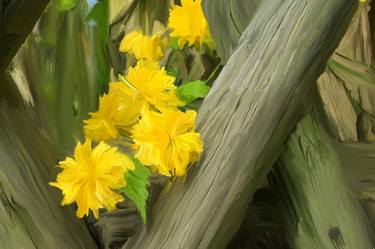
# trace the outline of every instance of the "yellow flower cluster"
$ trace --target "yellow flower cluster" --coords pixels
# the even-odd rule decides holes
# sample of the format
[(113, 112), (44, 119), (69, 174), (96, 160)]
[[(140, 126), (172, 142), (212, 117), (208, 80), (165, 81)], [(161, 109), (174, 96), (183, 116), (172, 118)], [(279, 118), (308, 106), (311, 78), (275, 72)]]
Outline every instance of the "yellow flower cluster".
[[(201, 0), (182, 0), (180, 5), (174, 5), (170, 10), (168, 24), (168, 28), (171, 30), (170, 37), (178, 39), (178, 44), (180, 48), (183, 48), (186, 43), (189, 47), (195, 45), (200, 48), (205, 43), (209, 48), (213, 48), (213, 43), (210, 34), (208, 25), (201, 6)], [(120, 51), (132, 54), (139, 60), (144, 59), (158, 61), (163, 57), (167, 42), (167, 37), (163, 37), (161, 32), (151, 36), (146, 36), (140, 32), (134, 31), (125, 36), (120, 45)]]
[(142, 163), (146, 165), (150, 165), (154, 172), (167, 176), (182, 176), (186, 174), (188, 164), (197, 160), (200, 154), (203, 150), (200, 134), (194, 131), (196, 114), (195, 110), (186, 112), (166, 110), (160, 113), (151, 111), (146, 113), (137, 125), (133, 128), (133, 137), (138, 150), (135, 156)]
[(120, 47), (120, 51), (130, 53), (134, 55), (136, 59), (159, 60), (163, 57), (165, 48), (167, 44), (167, 40), (162, 38), (160, 33), (152, 36), (148, 36), (144, 35), (140, 32), (134, 31), (127, 35), (121, 42)]
[(98, 209), (105, 208), (112, 211), (117, 203), (124, 200), (122, 196), (114, 192), (113, 189), (118, 189), (126, 185), (123, 177), (127, 170), (134, 170), (134, 164), (127, 156), (121, 153), (115, 148), (110, 146), (103, 142), (100, 143), (92, 150), (92, 143), (89, 139), (83, 144), (78, 143), (75, 149), (74, 154), (75, 159), (68, 157), (58, 165), (64, 170), (57, 176), (57, 181), (49, 184), (63, 190), (64, 197), (61, 204), (66, 205), (76, 202), (78, 207), (77, 212), (77, 216), (81, 218), (85, 215), (88, 215), (90, 208), (97, 219), (98, 216)]
[(196, 161), (203, 149), (199, 133), (194, 132), (196, 111), (181, 112), (177, 107), (185, 104), (176, 95), (175, 77), (168, 75), (164, 69), (160, 67), (158, 63), (150, 61), (140, 60), (135, 67), (130, 67), (126, 76), (121, 78), (122, 82), (110, 83), (109, 93), (101, 97), (98, 112), (90, 113), (91, 118), (84, 121), (86, 137), (98, 141), (117, 138), (121, 134), (129, 133), (134, 140), (135, 156), (142, 163), (152, 168), (156, 172), (168, 176), (180, 176), (185, 174), (189, 163)]
[(182, 47), (186, 44), (190, 46), (194, 44), (200, 46), (205, 43), (210, 47), (212, 47), (209, 31), (208, 25), (203, 13), (201, 5), (201, 0), (181, 0), (181, 6), (175, 5), (170, 11), (169, 22), (169, 26), (172, 30), (171, 36), (179, 39), (179, 46)]
[(155, 109), (160, 110), (166, 108), (175, 108), (184, 104), (183, 102), (179, 100), (175, 93), (174, 77), (167, 74), (165, 70), (160, 67), (158, 63), (150, 61), (146, 61), (140, 60), (135, 67), (130, 67), (126, 76), (121, 78), (123, 82), (110, 83), (109, 93), (100, 98), (99, 107), (98, 112), (90, 113), (91, 118), (84, 121), (85, 125), (85, 133), (87, 137), (96, 141), (118, 138), (119, 132), (129, 132), (132, 125), (136, 123), (145, 112), (151, 109)]
[[(95, 217), (98, 217), (98, 209), (103, 208), (113, 210), (117, 203), (125, 199), (115, 191), (126, 186), (124, 175), (127, 171), (135, 169), (133, 161), (115, 147), (108, 145), (105, 141), (125, 138), (131, 143), (129, 147), (133, 149), (134, 155), (142, 164), (151, 168), (153, 172), (168, 176), (185, 176), (189, 164), (196, 161), (204, 149), (200, 134), (195, 131), (196, 112), (191, 110), (183, 112), (179, 108), (186, 104), (178, 98), (176, 94), (175, 77), (170, 75), (159, 64), (165, 53), (167, 38), (160, 33), (152, 36), (148, 36), (136, 31), (125, 36), (120, 45), (120, 51), (132, 54), (138, 61), (135, 66), (129, 67), (126, 74), (118, 77), (118, 82), (109, 83), (109, 92), (100, 97), (98, 111), (89, 113), (90, 118), (84, 121), (84, 128), (86, 140), (83, 144), (78, 143), (74, 152), (74, 158), (68, 157), (58, 165), (63, 171), (58, 174), (56, 182), (50, 184), (62, 190), (64, 196), (62, 206), (76, 202), (78, 207), (77, 216), (82, 217), (92, 211)], [(190, 45), (200, 46), (209, 39), (208, 27), (202, 11), (200, 0), (182, 0), (181, 6), (175, 6), (170, 10), (169, 27), (172, 31), (169, 36), (178, 38), (179, 46)], [(98, 145), (92, 149), (92, 140)]]
[(132, 125), (138, 121), (143, 110), (143, 101), (135, 96), (129, 93), (126, 85), (121, 82), (114, 82), (109, 84), (109, 93), (101, 97), (99, 101), (99, 110), (96, 112), (90, 113), (91, 117), (90, 119), (84, 121), (85, 125), (84, 126), (86, 137), (96, 141), (107, 140), (117, 138), (119, 134), (119, 131), (128, 131)]

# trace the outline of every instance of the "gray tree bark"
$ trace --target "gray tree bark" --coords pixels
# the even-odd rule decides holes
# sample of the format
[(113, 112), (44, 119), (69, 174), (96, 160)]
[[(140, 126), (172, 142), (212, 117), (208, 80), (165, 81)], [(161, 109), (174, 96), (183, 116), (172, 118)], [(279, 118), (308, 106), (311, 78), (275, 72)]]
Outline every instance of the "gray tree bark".
[(223, 63), (226, 63), (235, 48), (242, 33), (246, 28), (250, 22), (261, 2), (261, 0), (254, 0), (250, 1), (236, 0), (229, 1), (223, 0), (218, 1), (216, 0), (205, 0), (202, 4), (206, 18), (210, 25), (210, 32), (215, 41), (216, 49)]
[(162, 193), (153, 209), (149, 225), (128, 241), (124, 248), (182, 248), (186, 249), (209, 248), (224, 248), (238, 227), (259, 179), (263, 178), (279, 155), (282, 144), (298, 119), (298, 114), (301, 109), (301, 100), (306, 97), (310, 88), (324, 69), (325, 63), (339, 42), (356, 6), (356, 1), (348, 0), (316, 0), (312, 1), (270, 0), (261, 3), (258, 11), (239, 40), (237, 48), (228, 61), (210, 93), (199, 110), (198, 126), (205, 142), (205, 153), (186, 179), (177, 180), (169, 190)]

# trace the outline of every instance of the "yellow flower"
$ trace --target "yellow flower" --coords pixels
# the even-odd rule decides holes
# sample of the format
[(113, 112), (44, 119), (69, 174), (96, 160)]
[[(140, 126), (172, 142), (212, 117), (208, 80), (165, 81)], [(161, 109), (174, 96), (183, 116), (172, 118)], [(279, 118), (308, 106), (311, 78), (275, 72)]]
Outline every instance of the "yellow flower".
[(135, 156), (140, 162), (151, 167), (155, 171), (163, 175), (170, 176), (180, 176), (185, 175), (189, 163), (196, 161), (203, 150), (203, 143), (201, 139), (200, 134), (194, 131), (195, 125), (196, 111), (189, 111), (185, 112), (168, 110), (161, 113), (150, 111), (144, 114), (138, 124), (135, 125), (133, 131), (133, 139), (138, 150)]
[(159, 63), (148, 61), (139, 61), (135, 67), (130, 67), (127, 76), (123, 79), (127, 87), (127, 94), (135, 96), (137, 100), (142, 100), (145, 106), (144, 110), (148, 109), (152, 106), (160, 110), (166, 108), (176, 108), (176, 106), (183, 106), (185, 103), (179, 100), (175, 92), (177, 87), (174, 85), (175, 77), (168, 75), (164, 68), (160, 68)]
[(96, 112), (90, 113), (91, 117), (90, 119), (84, 121), (85, 125), (84, 127), (86, 136), (87, 137), (96, 141), (112, 139), (118, 137), (119, 130), (127, 131), (133, 124), (137, 122), (144, 107), (144, 102), (129, 94), (126, 90), (127, 88), (125, 84), (121, 82), (109, 83), (110, 88), (108, 95), (102, 96), (99, 100), (99, 110)]
[(112, 191), (127, 186), (124, 177), (124, 173), (128, 170), (134, 170), (135, 166), (128, 156), (119, 152), (116, 147), (112, 147), (103, 142), (99, 143), (99, 145), (92, 149), (91, 140), (88, 140), (83, 144), (78, 143), (74, 152), (74, 158), (68, 157), (63, 161), (59, 163), (59, 167), (64, 170), (58, 174), (56, 181), (49, 184), (62, 190), (64, 196), (61, 205), (67, 205), (76, 202), (78, 207), (76, 214), (79, 218), (88, 215), (90, 208), (96, 218), (98, 218), (98, 210), (101, 208), (112, 210), (116, 208), (116, 203), (124, 201), (124, 197)]
[(132, 54), (138, 59), (160, 60), (164, 54), (164, 50), (166, 46), (166, 40), (161, 38), (159, 33), (152, 36), (148, 36), (136, 31), (134, 31), (129, 34), (125, 36), (121, 42), (120, 47), (120, 51), (127, 52)]
[(173, 30), (171, 34), (172, 38), (173, 37), (179, 38), (179, 46), (182, 47), (187, 43), (190, 46), (196, 44), (201, 46), (205, 41), (210, 48), (213, 44), (210, 42), (210, 37), (208, 25), (205, 18), (201, 5), (201, 0), (181, 0), (181, 6), (176, 5), (171, 8), (170, 13), (168, 26)]

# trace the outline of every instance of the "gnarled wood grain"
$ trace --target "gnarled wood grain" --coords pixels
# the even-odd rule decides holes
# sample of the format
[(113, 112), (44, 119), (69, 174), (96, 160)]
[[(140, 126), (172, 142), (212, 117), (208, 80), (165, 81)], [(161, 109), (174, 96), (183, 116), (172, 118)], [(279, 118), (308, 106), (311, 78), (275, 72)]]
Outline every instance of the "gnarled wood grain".
[(270, 0), (263, 2), (239, 41), (237, 49), (232, 55), (200, 109), (198, 126), (205, 142), (205, 153), (186, 179), (180, 179), (167, 191), (161, 195), (153, 210), (148, 228), (141, 231), (125, 245), (125, 249), (136, 248), (140, 249), (179, 248), (189, 249), (224, 248), (238, 227), (258, 180), (262, 178), (276, 159), (289, 131), (293, 128), (298, 118), (297, 112), (300, 108), (301, 101), (323, 70), (327, 59), (337, 45), (356, 6), (356, 0), (303, 0), (299, 1), (289, 0)]

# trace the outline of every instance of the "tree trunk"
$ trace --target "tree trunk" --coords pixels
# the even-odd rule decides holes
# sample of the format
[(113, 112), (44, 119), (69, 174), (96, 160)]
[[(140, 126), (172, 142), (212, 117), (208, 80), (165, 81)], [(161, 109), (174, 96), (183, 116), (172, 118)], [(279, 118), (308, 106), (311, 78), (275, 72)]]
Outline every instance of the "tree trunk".
[(204, 0), (202, 6), (205, 12), (205, 15), (210, 25), (210, 30), (215, 42), (216, 49), (223, 63), (226, 63), (235, 48), (242, 33), (246, 28), (250, 22), (261, 2), (261, 0), (253, 0), (249, 1), (237, 0), (228, 1), (222, 0)]
[[(61, 248), (93, 249), (97, 247), (85, 223), (75, 217), (73, 208), (61, 207), (61, 194), (47, 183), (53, 181), (58, 169), (53, 167), (61, 158), (61, 150), (52, 139), (51, 131), (45, 121), (43, 113), (45, 107), (40, 104), (42, 97), (35, 92), (52, 89), (45, 86), (49, 83), (44, 77), (32, 78), (36, 75), (27, 75), (27, 71), (22, 66), (20, 55), (15, 59), (7, 72), (3, 73), (3, 69), (7, 66), (13, 56), (17, 51), (43, 11), (48, 1), (10, 1), (1, 1), (3, 22), (1, 23), (0, 44), (1, 57), (0, 92), (0, 213), (0, 248), (15, 249), (25, 248), (30, 249), (50, 248), (57, 249)], [(38, 54), (28, 66), (37, 68), (42, 54)], [(33, 84), (46, 84), (36, 90)], [(73, 112), (71, 106), (67, 107)]]
[(49, 186), (48, 182), (53, 181), (56, 171), (52, 167), (59, 159), (58, 150), (51, 142), (40, 125), (40, 120), (30, 103), (24, 101), (11, 78), (7, 75), (2, 75), (0, 79), (1, 88), (0, 127), (0, 227), (1, 234), (0, 248), (15, 249), (23, 248), (32, 249), (48, 248), (59, 249), (73, 248), (92, 249), (97, 247), (84, 223), (76, 218), (72, 208), (65, 208), (60, 206), (61, 194)]
[(282, 144), (298, 119), (301, 101), (323, 70), (326, 61), (337, 45), (350, 20), (356, 5), (355, 1), (332, 0), (326, 1), (291, 1), (268, 0), (263, 2), (239, 41), (238, 45), (200, 109), (198, 126), (205, 142), (205, 152), (198, 164), (193, 167), (187, 179), (178, 179), (170, 190), (162, 193), (154, 207), (148, 228), (141, 231), (126, 244), (124, 248), (185, 248), (224, 248), (238, 227), (259, 179), (263, 178), (279, 155)]

